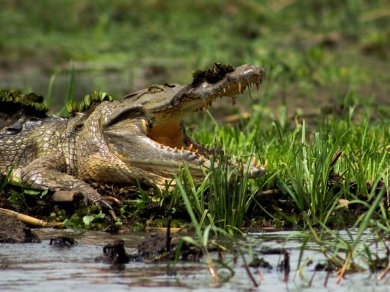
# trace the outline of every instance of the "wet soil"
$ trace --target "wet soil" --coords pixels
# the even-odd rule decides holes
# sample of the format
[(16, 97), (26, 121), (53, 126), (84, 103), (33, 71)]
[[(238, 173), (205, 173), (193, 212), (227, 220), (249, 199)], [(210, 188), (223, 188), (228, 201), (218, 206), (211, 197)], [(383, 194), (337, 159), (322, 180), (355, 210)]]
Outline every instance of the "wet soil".
[(36, 243), (41, 242), (36, 234), (36, 233), (29, 228), (23, 223), (16, 218), (10, 215), (0, 213), (0, 243)]

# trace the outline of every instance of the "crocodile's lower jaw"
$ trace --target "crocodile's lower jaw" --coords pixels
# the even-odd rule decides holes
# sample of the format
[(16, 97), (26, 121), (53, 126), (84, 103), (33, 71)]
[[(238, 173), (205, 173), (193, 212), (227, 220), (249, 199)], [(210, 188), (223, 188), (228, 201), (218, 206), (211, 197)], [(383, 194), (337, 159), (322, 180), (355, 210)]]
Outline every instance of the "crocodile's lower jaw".
[[(202, 167), (209, 169), (211, 166), (211, 150), (188, 137), (180, 124), (171, 122), (173, 123), (162, 124), (148, 130), (146, 140), (155, 148), (157, 153), (164, 157), (168, 157), (171, 158), (167, 160), (161, 159), (152, 159), (146, 161), (151, 166), (177, 169), (177, 166), (181, 163), (186, 163), (189, 168), (200, 171)], [(242, 166), (249, 177), (256, 177), (266, 173), (266, 166), (258, 162), (253, 158), (248, 162), (243, 164)], [(235, 159), (233, 160), (229, 158), (227, 163), (233, 167), (238, 167), (240, 163)], [(219, 163), (215, 158), (214, 162), (216, 167)]]
[(180, 162), (186, 162), (192, 165), (209, 167), (210, 165), (209, 155), (210, 151), (206, 147), (191, 143), (191, 139), (186, 134), (180, 124), (172, 122), (173, 123), (165, 123), (152, 128), (148, 130), (146, 139), (158, 149), (156, 151), (162, 156), (171, 158), (168, 161), (158, 160), (155, 163), (159, 165), (164, 164), (167, 166), (172, 165), (171, 161)]
[[(153, 140), (149, 138), (146, 139), (155, 147), (157, 152), (166, 157), (172, 158), (168, 160), (156, 159), (148, 159), (146, 163), (150, 166), (174, 169), (177, 170), (180, 165), (186, 164), (189, 169), (192, 170), (192, 174), (198, 176), (196, 173), (202, 173), (202, 168), (210, 169), (213, 162), (215, 168), (220, 164), (216, 157), (212, 163), (210, 154), (212, 151), (197, 143), (188, 145), (185, 143), (191, 139), (184, 133), (182, 133), (183, 139), (180, 148), (176, 147), (172, 148), (172, 147)], [(245, 172), (251, 178), (263, 175), (266, 171), (266, 163), (262, 164), (254, 157), (247, 162), (240, 161), (228, 158), (227, 161), (231, 168), (241, 167), (243, 172)]]

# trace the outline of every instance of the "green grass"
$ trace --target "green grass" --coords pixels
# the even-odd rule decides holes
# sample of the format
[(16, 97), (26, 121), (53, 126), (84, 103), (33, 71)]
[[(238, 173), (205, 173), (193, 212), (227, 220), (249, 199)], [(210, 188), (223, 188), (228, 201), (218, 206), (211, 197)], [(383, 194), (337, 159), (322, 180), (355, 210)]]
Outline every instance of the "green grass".
[[(240, 130), (229, 127), (219, 127), (213, 132), (205, 130), (195, 131), (197, 140), (207, 145), (222, 145), (226, 153), (248, 159), (252, 153), (262, 161), (268, 160), (268, 173), (263, 177), (253, 180), (248, 180), (244, 175), (239, 181), (234, 177), (229, 185), (226, 180), (229, 174), (220, 175), (221, 169), (212, 169), (209, 179), (210, 194), (209, 199), (214, 206), (220, 206), (210, 212), (220, 218), (224, 217), (218, 214), (224, 209), (231, 211), (236, 209), (225, 203), (223, 194), (229, 194), (232, 201), (236, 194), (246, 193), (245, 201), (250, 201), (256, 191), (274, 188), (280, 189), (293, 204), (295, 210), (306, 220), (301, 220), (300, 225), (305, 223), (316, 224), (324, 221), (329, 211), (339, 199), (353, 200), (357, 198), (369, 201), (375, 189), (373, 184), (379, 182), (388, 186), (389, 170), (389, 156), (386, 146), (390, 144), (388, 130), (390, 126), (389, 121), (371, 125), (366, 119), (358, 123), (351, 123), (352, 115), (344, 118), (328, 117), (318, 117), (312, 120), (297, 119), (295, 123), (290, 122), (282, 127), (282, 122), (277, 120), (263, 126), (261, 113), (254, 111), (251, 119)], [(251, 145), (257, 145), (256, 151), (251, 151)], [(244, 213), (248, 208), (240, 208)], [(336, 154), (341, 155), (335, 160)], [(201, 199), (205, 196), (200, 194)]]
[(195, 184), (187, 168), (183, 170), (180, 176), (176, 179), (181, 187), (179, 189), (181, 195), (187, 197), (193, 207), (195, 214), (201, 225), (205, 224), (221, 228), (228, 231), (232, 234), (237, 232), (244, 223), (245, 215), (253, 200), (253, 193), (248, 190), (248, 176), (245, 172), (247, 167), (243, 164), (238, 164), (238, 166), (232, 167), (228, 164), (228, 159), (222, 153), (218, 158), (212, 161), (212, 165), (203, 183), (199, 186)]
[[(362, 214), (354, 224), (353, 228), (345, 230), (343, 235), (339, 230), (333, 230), (328, 227), (322, 222), (320, 230), (309, 225), (308, 231), (304, 231), (293, 234), (290, 236), (301, 237), (305, 243), (302, 245), (297, 270), (301, 272), (307, 263), (302, 261), (306, 246), (306, 242), (310, 241), (317, 244), (316, 249), (323, 253), (327, 261), (328, 266), (337, 270), (339, 275), (336, 283), (340, 283), (347, 273), (364, 271), (369, 269), (372, 274), (378, 272), (378, 279), (383, 279), (386, 274), (389, 270), (388, 247), (386, 243), (390, 229), (388, 218), (388, 212), (383, 199), (386, 192), (386, 188), (382, 188), (370, 204), (364, 201), (356, 201), (355, 203), (361, 204), (367, 206), (367, 211)], [(338, 207), (334, 206), (328, 211), (328, 215), (324, 222), (325, 222)]]

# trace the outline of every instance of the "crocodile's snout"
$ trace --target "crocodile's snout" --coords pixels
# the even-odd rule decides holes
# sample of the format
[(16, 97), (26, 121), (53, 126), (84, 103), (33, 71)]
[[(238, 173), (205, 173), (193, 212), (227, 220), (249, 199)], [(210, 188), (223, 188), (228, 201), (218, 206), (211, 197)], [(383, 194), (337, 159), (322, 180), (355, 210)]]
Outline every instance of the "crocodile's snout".
[(228, 97), (232, 97), (232, 103), (235, 104), (236, 96), (244, 92), (247, 87), (255, 87), (258, 91), (265, 76), (265, 71), (263, 68), (254, 66), (249, 64), (243, 65), (235, 69), (231, 66), (223, 65), (217, 63), (212, 68), (202, 71), (196, 71), (194, 74), (194, 79), (192, 84), (187, 86), (176, 94), (172, 99), (171, 104), (176, 105), (175, 110), (182, 111), (194, 111), (207, 108), (217, 98)]

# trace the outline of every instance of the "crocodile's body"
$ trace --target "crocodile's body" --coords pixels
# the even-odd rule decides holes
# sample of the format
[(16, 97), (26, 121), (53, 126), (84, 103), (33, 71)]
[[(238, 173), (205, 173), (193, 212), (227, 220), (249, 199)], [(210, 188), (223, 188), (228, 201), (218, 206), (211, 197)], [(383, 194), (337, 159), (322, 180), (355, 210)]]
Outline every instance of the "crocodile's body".
[[(42, 190), (49, 189), (55, 191), (61, 190), (81, 192), (90, 203), (107, 204), (101, 197), (86, 181), (92, 180), (103, 183), (132, 183), (138, 180), (155, 185), (164, 185), (165, 181), (174, 178), (180, 165), (186, 163), (194, 179), (203, 178), (202, 168), (210, 166), (209, 154), (206, 148), (194, 142), (185, 134), (181, 119), (185, 114), (208, 106), (215, 98), (225, 96), (234, 96), (242, 92), (250, 84), (259, 85), (263, 77), (263, 69), (249, 65), (244, 65), (238, 68), (216, 65), (214, 68), (198, 73), (191, 85), (156, 85), (129, 95), (121, 101), (105, 101), (82, 113), (78, 113), (70, 118), (61, 118), (45, 115), (35, 116), (31, 114), (7, 120), (0, 124), (0, 173), (6, 175), (12, 171), (13, 178), (34, 189)], [(249, 169), (251, 175), (255, 176), (264, 172), (264, 168), (252, 164)]]

